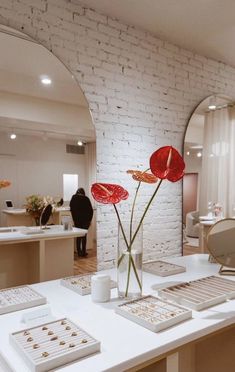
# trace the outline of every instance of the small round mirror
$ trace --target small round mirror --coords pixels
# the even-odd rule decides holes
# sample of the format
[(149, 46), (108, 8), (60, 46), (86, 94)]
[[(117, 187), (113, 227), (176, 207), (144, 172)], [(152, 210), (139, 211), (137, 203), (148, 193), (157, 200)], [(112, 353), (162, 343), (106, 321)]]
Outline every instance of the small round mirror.
[[(230, 268), (235, 268), (235, 219), (231, 218), (227, 218), (229, 219), (224, 219), (219, 221), (212, 226), (208, 234), (207, 241), (208, 250), (215, 260), (223, 266)], [(232, 271), (231, 269), (226, 271)], [(219, 271), (223, 271), (223, 269)], [(235, 269), (234, 272), (235, 274)]]
[(43, 209), (40, 219), (40, 224), (41, 228), (42, 226), (46, 226), (49, 220), (52, 213), (52, 206), (53, 205), (49, 204)]

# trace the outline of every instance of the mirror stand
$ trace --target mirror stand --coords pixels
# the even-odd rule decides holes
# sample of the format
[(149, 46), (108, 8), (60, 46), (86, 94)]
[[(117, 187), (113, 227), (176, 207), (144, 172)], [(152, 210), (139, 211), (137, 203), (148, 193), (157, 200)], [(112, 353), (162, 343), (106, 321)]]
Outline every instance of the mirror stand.
[(220, 275), (235, 275), (235, 268), (228, 267), (221, 265), (219, 272)]

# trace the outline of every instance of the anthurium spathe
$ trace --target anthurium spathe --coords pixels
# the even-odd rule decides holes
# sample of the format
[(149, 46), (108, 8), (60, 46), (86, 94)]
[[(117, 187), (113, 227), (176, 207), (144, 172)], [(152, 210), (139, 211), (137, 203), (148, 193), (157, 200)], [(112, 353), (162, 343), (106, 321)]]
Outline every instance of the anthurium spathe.
[(132, 170), (127, 170), (127, 173), (132, 175), (132, 178), (137, 181), (139, 182), (150, 183), (148, 184), (156, 183), (158, 181), (157, 177), (153, 175), (153, 174), (146, 171)]
[(114, 184), (102, 183), (94, 183), (91, 188), (91, 192), (94, 199), (99, 202), (105, 204), (116, 204), (123, 200), (127, 199), (129, 195), (127, 191), (122, 186)]
[(150, 158), (150, 167), (151, 171), (154, 175), (160, 179), (166, 179), (172, 182), (175, 182), (181, 179), (184, 175), (185, 164), (183, 159), (179, 153), (174, 147), (170, 146), (162, 147), (153, 153)]

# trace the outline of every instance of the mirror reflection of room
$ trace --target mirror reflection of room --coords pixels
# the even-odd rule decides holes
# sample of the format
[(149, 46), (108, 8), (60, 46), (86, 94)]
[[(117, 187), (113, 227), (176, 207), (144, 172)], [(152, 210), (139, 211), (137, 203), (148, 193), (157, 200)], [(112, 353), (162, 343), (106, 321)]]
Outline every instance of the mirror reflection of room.
[[(0, 288), (47, 280), (96, 270), (96, 213), (94, 203), (92, 207), (94, 212), (87, 236), (87, 254), (84, 258), (77, 255), (76, 238), (81, 235), (74, 227), (74, 223), (70, 210), (70, 200), (81, 186), (89, 199), (90, 186), (96, 179), (96, 140), (94, 127), (85, 97), (77, 83), (63, 64), (49, 51), (23, 34), (2, 26), (0, 34), (0, 46), (1, 50), (0, 71), (1, 82), (0, 95), (0, 173), (0, 204), (1, 208), (0, 219), (1, 269)], [(43, 250), (45, 258), (44, 264), (38, 262)], [(24, 262), (20, 270), (19, 263)]]
[(218, 221), (225, 218), (235, 218), (235, 191), (234, 187), (235, 179), (235, 172), (234, 168), (235, 160), (235, 109), (232, 99), (226, 96), (220, 95), (213, 95), (201, 102), (194, 112), (189, 121), (185, 137), (184, 148), (184, 156), (186, 167), (186, 173), (183, 182), (183, 254), (207, 253), (207, 237), (209, 229)]

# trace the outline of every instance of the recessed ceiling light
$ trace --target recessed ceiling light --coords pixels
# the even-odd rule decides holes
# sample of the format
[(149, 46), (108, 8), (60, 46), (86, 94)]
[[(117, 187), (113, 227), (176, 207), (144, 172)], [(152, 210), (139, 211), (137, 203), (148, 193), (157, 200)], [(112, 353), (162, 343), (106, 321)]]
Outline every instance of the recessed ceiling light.
[(202, 157), (202, 153), (200, 152), (198, 152), (197, 155), (197, 157)]
[(83, 146), (83, 142), (79, 140), (77, 143), (78, 146)]
[(13, 140), (17, 138), (15, 137), (17, 137), (15, 133), (11, 133), (10, 136), (10, 138)]
[(45, 85), (49, 85), (53, 82), (52, 81), (49, 77), (45, 76), (43, 76), (39, 79), (41, 79), (41, 83)]
[(211, 97), (209, 101), (208, 109), (211, 110), (215, 110), (216, 108), (216, 97)]

